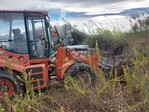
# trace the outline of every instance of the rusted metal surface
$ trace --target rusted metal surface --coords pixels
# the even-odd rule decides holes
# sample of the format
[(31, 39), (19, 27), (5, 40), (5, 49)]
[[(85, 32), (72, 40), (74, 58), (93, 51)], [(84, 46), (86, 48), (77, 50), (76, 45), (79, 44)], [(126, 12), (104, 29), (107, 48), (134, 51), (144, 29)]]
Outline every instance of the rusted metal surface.
[(113, 76), (109, 76), (112, 74), (114, 77), (115, 73), (115, 69), (117, 74), (115, 75), (119, 76), (123, 75), (123, 66), (127, 64), (125, 63), (129, 60), (125, 57), (111, 56), (107, 55), (105, 56), (101, 56), (101, 58), (99, 62), (98, 63), (99, 67), (105, 74), (106, 78), (109, 78)]

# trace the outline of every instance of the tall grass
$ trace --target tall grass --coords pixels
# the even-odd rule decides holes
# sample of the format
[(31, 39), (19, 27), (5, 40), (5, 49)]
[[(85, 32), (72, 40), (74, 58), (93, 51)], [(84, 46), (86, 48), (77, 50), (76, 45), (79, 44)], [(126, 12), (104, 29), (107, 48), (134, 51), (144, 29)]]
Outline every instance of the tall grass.
[[(40, 91), (36, 93), (34, 92), (29, 80), (24, 79), (28, 85), (28, 91), (24, 96), (21, 94), (17, 95), (19, 94), (14, 95), (13, 99), (9, 99), (8, 95), (5, 102), (1, 102), (0, 109), (1, 112), (7, 111), (8, 112), (40, 112), (53, 111), (57, 112), (58, 111), (62, 112), (81, 111), (88, 111), (117, 112), (138, 112), (142, 111), (143, 112), (147, 112), (149, 109), (148, 104), (149, 106), (149, 55), (145, 55), (141, 54), (136, 50), (134, 48), (133, 53), (134, 51), (134, 56), (131, 60), (132, 65), (131, 66), (124, 66), (124, 76), (120, 78), (116, 76), (113, 78), (109, 80), (106, 79), (103, 72), (101, 70), (100, 73), (97, 77), (95, 86), (92, 88), (86, 87), (88, 86), (83, 86), (77, 81), (70, 77), (66, 77), (64, 86), (56, 84), (58, 82), (52, 81), (51, 83), (52, 87), (50, 89), (43, 93)], [(122, 79), (126, 81), (122, 83), (119, 83)]]
[[(80, 112), (78, 111), (85, 112), (143, 112), (148, 112), (149, 108), (149, 48), (148, 41), (149, 43), (148, 31), (143, 32), (135, 32), (123, 33), (117, 30), (111, 31), (98, 29), (98, 35), (90, 35), (88, 38), (88, 44), (95, 45), (99, 46), (100, 50), (100, 53), (105, 50), (108, 45), (109, 51), (120, 42), (122, 45), (126, 45), (126, 54), (127, 54), (125, 58), (127, 58), (127, 55), (132, 54), (132, 56), (130, 60), (131, 66), (127, 64), (123, 66), (124, 73), (122, 77), (118, 77), (115, 71), (115, 75), (111, 73), (111, 79), (107, 80), (105, 77), (105, 74), (102, 70), (97, 76), (96, 83), (94, 87), (91, 88), (86, 86), (85, 84), (81, 84), (77, 81), (70, 77), (65, 78), (64, 85), (59, 84), (59, 82), (55, 81), (50, 81), (51, 85), (50, 89), (43, 92), (40, 91), (36, 92), (33, 89), (30, 79), (28, 79), (24, 73), (22, 81), (27, 85), (27, 90), (26, 94), (15, 94), (11, 100), (7, 95), (5, 102), (1, 101), (0, 108), (0, 112), (47, 112), (51, 111), (52, 112)], [(95, 39), (99, 44), (97, 45)]]
[(22, 81), (26, 86), (27, 90), (26, 88), (26, 93), (23, 93), (15, 94), (11, 97), (10, 98), (6, 92), (5, 96), (5, 100), (2, 102), (0, 103), (3, 105), (3, 109), (7, 112), (33, 112), (31, 111), (39, 112), (43, 109), (42, 98), (43, 98), (40, 90), (38, 90), (38, 94), (36, 93), (35, 92), (31, 83), (31, 79), (25, 74), (27, 73), (21, 73), (23, 74), (22, 77), (18, 77), (18, 79)]

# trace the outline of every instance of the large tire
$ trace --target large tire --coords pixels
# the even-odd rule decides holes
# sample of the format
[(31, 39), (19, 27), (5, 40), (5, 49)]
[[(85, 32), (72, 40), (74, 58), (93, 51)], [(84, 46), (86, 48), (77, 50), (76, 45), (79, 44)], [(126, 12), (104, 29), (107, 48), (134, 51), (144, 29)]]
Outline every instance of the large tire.
[(20, 84), (16, 78), (17, 75), (15, 74), (17, 73), (13, 73), (13, 75), (10, 75), (6, 70), (2, 70), (1, 68), (0, 73), (0, 96), (4, 96), (4, 93), (8, 93), (9, 96), (11, 96), (15, 93), (18, 93), (20, 90)]
[(65, 74), (66, 76), (70, 76), (74, 78), (75, 79), (79, 80), (77, 81), (82, 81), (89, 86), (93, 86), (95, 83), (96, 76), (94, 70), (93, 72), (92, 68), (89, 67), (89, 65), (82, 63), (76, 63), (74, 64), (68, 68)]

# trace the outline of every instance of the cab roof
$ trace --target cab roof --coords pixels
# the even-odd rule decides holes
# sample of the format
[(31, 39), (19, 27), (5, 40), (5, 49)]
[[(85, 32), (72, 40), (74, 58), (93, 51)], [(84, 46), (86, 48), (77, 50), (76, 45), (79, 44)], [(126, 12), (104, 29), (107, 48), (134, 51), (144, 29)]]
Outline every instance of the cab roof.
[(0, 13), (41, 13), (45, 15), (48, 15), (48, 12), (47, 11), (43, 11), (31, 10), (0, 10)]

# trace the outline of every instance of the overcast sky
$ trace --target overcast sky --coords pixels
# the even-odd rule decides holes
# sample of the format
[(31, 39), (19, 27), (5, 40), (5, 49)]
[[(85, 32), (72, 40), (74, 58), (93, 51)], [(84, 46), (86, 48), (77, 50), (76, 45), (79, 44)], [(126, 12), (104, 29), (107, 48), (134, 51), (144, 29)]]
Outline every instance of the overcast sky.
[(51, 18), (52, 23), (54, 24), (59, 23), (62, 18), (64, 18), (74, 25), (78, 25), (80, 28), (84, 26), (90, 24), (88, 25), (94, 24), (95, 26), (95, 23), (102, 24), (101, 27), (106, 27), (110, 29), (112, 27), (118, 27), (122, 29), (122, 30), (126, 30), (130, 28), (129, 22), (129, 18), (134, 17), (140, 15), (142, 12), (145, 13), (147, 9), (149, 12), (149, 0), (0, 0), (1, 1), (0, 6), (0, 10), (8, 10), (12, 9), (13, 10), (22, 10), (26, 9), (35, 10), (46, 10), (48, 11)]

